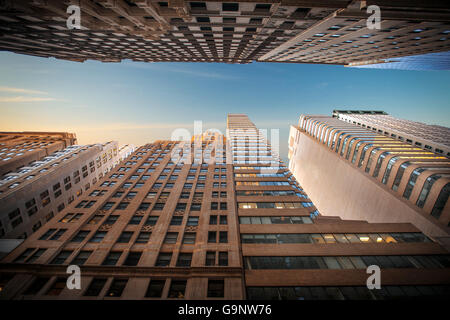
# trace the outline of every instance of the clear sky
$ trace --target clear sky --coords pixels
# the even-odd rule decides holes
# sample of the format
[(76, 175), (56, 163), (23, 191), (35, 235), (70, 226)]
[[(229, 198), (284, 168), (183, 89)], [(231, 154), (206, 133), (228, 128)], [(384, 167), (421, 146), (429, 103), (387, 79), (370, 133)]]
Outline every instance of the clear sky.
[(409, 71), (347, 68), (340, 66), (299, 64), (255, 63), (244, 65), (201, 63), (140, 63), (129, 61), (118, 63), (104, 63), (93, 61), (81, 63), (0, 52), (0, 131), (67, 131), (76, 133), (80, 144), (85, 144), (115, 140), (122, 144), (132, 143), (138, 146), (159, 139), (168, 139), (175, 128), (186, 128), (192, 131), (194, 120), (202, 120), (204, 128), (226, 129), (226, 113), (246, 113), (260, 129), (278, 128), (280, 133), (281, 156), (286, 160), (289, 125), (297, 123), (300, 114), (329, 114), (336, 108), (383, 110), (394, 116), (411, 120), (450, 127), (450, 71)]

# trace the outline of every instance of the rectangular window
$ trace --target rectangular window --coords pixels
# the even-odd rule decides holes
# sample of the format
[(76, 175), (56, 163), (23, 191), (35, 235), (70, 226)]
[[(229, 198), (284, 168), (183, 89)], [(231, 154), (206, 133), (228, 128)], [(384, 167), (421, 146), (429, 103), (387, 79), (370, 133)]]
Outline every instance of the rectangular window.
[(222, 243), (227, 243), (228, 241), (227, 231), (220, 231), (219, 234), (219, 242)]
[(72, 238), (71, 242), (81, 242), (86, 238), (90, 231), (84, 230), (82, 230), (78, 232), (74, 238)]
[(216, 252), (212, 251), (208, 251), (206, 254), (206, 258), (205, 263), (206, 266), (214, 266), (215, 264)]
[(67, 277), (58, 277), (46, 293), (46, 295), (54, 296), (58, 296), (66, 286)]
[(208, 243), (216, 243), (217, 233), (216, 231), (209, 231), (208, 234)]
[(72, 251), (64, 250), (66, 251), (62, 251), (49, 263), (52, 264), (63, 264), (70, 255), (71, 255)]
[(164, 243), (169, 244), (173, 244), (177, 242), (178, 234), (177, 232), (168, 232), (166, 235), (164, 242)]
[(196, 226), (198, 225), (199, 217), (189, 217), (187, 222), (187, 226)]
[(145, 297), (156, 298), (161, 298), (166, 280), (161, 280), (151, 279), (146, 293)]
[(149, 216), (145, 223), (145, 225), (153, 226), (157, 223), (158, 217), (159, 216)]
[(185, 280), (172, 280), (171, 282), (168, 298), (177, 298), (182, 299), (185, 297), (185, 293), (187, 281)]
[(130, 252), (127, 257), (123, 265), (128, 266), (136, 266), (141, 258), (142, 252)]
[(220, 218), (220, 224), (223, 225), (227, 225), (227, 216), (225, 215), (221, 215)]
[(125, 288), (128, 281), (128, 279), (118, 279), (114, 278), (106, 294), (107, 297), (119, 297), (122, 295), (124, 288)]
[(151, 234), (151, 232), (140, 232), (137, 238), (135, 243), (147, 243), (149, 241)]
[(94, 278), (91, 282), (87, 290), (85, 291), (84, 296), (98, 296), (103, 288), (105, 284), (107, 279), (101, 278)]
[(207, 297), (214, 297), (219, 298), (224, 297), (224, 280), (209, 280), (208, 283), (208, 290)]
[(182, 223), (183, 217), (181, 216), (174, 216), (171, 220), (170, 225), (181, 225)]
[(172, 253), (160, 253), (157, 259), (155, 266), (169, 266), (172, 257)]
[(175, 266), (182, 267), (190, 267), (191, 265), (192, 257), (192, 253), (180, 253), (178, 257), (177, 265)]
[(187, 232), (184, 234), (183, 243), (186, 244), (194, 244), (196, 239), (196, 233), (194, 232)]
[(94, 242), (96, 243), (101, 242), (106, 235), (107, 232), (103, 231), (97, 231), (89, 241), (90, 242)]
[(116, 265), (122, 253), (122, 252), (115, 251), (111, 251), (105, 259), (102, 264), (103, 265), (108, 265), (112, 266)]
[(228, 252), (219, 252), (219, 266), (228, 266)]
[(91, 255), (92, 251), (80, 251), (76, 257), (72, 260), (71, 264), (74, 265), (78, 265), (78, 266), (82, 265), (86, 262), (90, 255)]
[(117, 241), (119, 243), (128, 243), (130, 240), (133, 234), (134, 233), (129, 231), (125, 231), (123, 232), (122, 232)]

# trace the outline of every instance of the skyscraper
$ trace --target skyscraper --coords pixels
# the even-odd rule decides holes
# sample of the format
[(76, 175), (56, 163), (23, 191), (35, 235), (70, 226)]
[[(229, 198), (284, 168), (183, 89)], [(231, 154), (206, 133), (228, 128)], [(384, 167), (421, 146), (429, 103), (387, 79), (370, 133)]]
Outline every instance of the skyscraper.
[(292, 126), (289, 141), (289, 168), (308, 193), (323, 215), (338, 215), (345, 219), (362, 219), (371, 222), (410, 222), (428, 235), (448, 246), (450, 245), (450, 205), (449, 199), (450, 173), (450, 161), (446, 156), (448, 140), (448, 128), (427, 125), (405, 120), (398, 120), (380, 111), (342, 111), (336, 110), (333, 117), (329, 116), (301, 115), (297, 126)]
[[(344, 221), (337, 217), (323, 217), (285, 166), (281, 163), (264, 134), (244, 114), (229, 114), (227, 121), (227, 136), (211, 130), (185, 141), (158, 141), (140, 147), (82, 197), (58, 214), (46, 226), (29, 237), (0, 263), (1, 297), (5, 299), (270, 299), (381, 299), (402, 296), (449, 296), (449, 256), (445, 249), (425, 236), (411, 224), (376, 223), (372, 224), (362, 221)], [(382, 289), (374, 291), (366, 287), (366, 268), (374, 263), (382, 268)], [(81, 289), (67, 289), (67, 265), (79, 265), (81, 270)]]
[(29, 163), (34, 160), (35, 161), (49, 155), (54, 152), (61, 150), (76, 143), (76, 139), (75, 134), (69, 133), (45, 132), (0, 132), (0, 177), (9, 172), (17, 170), (20, 167)]
[(19, 152), (12, 155), (6, 155), (12, 159), (7, 161), (9, 167), (18, 167), (0, 178), (0, 238), (7, 238), (12, 239), (25, 238), (39, 229), (67, 206), (77, 199), (100, 179), (119, 162), (117, 141), (86, 146), (78, 145), (72, 145), (62, 149), (57, 148), (63, 143), (43, 140), (26, 146), (22, 142), (5, 152)]
[[(0, 3), (0, 49), (30, 55), (78, 61), (93, 59), (108, 62), (118, 62), (124, 59), (145, 62), (208, 62), (249, 63), (253, 61), (296, 63), (313, 63), (347, 65), (364, 65), (383, 62), (387, 59), (450, 50), (450, 41), (448, 34), (449, 9), (446, 1), (395, 1), (375, 0), (371, 1), (327, 0), (305, 1), (300, 0), (278, 1), (237, 0), (233, 2), (225, 1), (174, 1), (126, 0), (48, 1), (8, 0)], [(367, 22), (375, 12), (369, 8), (374, 5), (378, 6), (380, 23), (379, 30)], [(80, 26), (70, 26), (74, 9), (67, 10), (69, 5), (79, 6)]]

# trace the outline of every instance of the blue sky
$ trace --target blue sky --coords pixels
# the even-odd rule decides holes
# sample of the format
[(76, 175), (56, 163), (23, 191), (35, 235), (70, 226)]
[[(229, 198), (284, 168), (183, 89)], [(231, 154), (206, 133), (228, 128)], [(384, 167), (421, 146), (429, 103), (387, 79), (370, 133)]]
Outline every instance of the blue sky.
[(175, 128), (183, 127), (192, 130), (194, 120), (203, 120), (205, 130), (210, 127), (225, 130), (227, 113), (246, 113), (259, 128), (280, 128), (281, 156), (286, 157), (289, 125), (296, 123), (300, 114), (330, 114), (334, 108), (368, 109), (379, 109), (402, 118), (450, 127), (450, 71), (409, 71), (347, 68), (340, 66), (299, 64), (255, 63), (244, 65), (201, 63), (140, 63), (129, 61), (118, 63), (104, 63), (93, 61), (80, 63), (0, 52), (0, 129), (5, 131), (40, 130), (76, 132), (80, 144), (117, 140), (122, 144), (129, 143), (139, 145), (159, 139), (168, 139)]

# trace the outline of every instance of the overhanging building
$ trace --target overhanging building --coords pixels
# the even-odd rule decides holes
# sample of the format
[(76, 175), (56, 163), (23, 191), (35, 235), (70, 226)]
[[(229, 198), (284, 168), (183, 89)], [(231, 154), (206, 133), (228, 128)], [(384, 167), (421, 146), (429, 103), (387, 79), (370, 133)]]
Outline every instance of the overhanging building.
[[(356, 1), (346, 0), (320, 0), (314, 1), (292, 0), (269, 1), (245, 0), (232, 2), (208, 1), (107, 0), (65, 1), (53, 0), (43, 1), (21, 0), (8, 0), (0, 3), (0, 49), (30, 55), (78, 61), (90, 59), (108, 62), (118, 62), (124, 59), (147, 62), (169, 61), (174, 62), (211, 62), (248, 63), (255, 61), (297, 63), (318, 63), (356, 66), (381, 63), (387, 59), (450, 50), (449, 28), (450, 10), (447, 2), (419, 0), (402, 2), (381, 0)], [(81, 29), (68, 29), (66, 22), (70, 15), (67, 11), (69, 5), (79, 5), (81, 12)], [(381, 11), (381, 29), (368, 29), (367, 20), (373, 13), (367, 13), (367, 8), (372, 5), (378, 5)]]
[[(409, 223), (369, 223), (362, 221), (344, 221), (337, 217), (323, 217), (289, 171), (280, 161), (261, 131), (244, 114), (229, 114), (228, 119), (228, 134), (224, 136), (218, 133), (206, 132), (185, 142), (159, 141), (141, 146), (88, 192), (63, 210), (4, 259), (0, 265), (0, 298), (7, 299), (382, 299), (418, 296), (445, 297), (449, 295), (450, 263), (448, 252)], [(380, 265), (382, 290), (370, 290), (366, 288), (367, 265)], [(68, 264), (81, 267), (81, 289), (69, 290), (66, 286)]]

